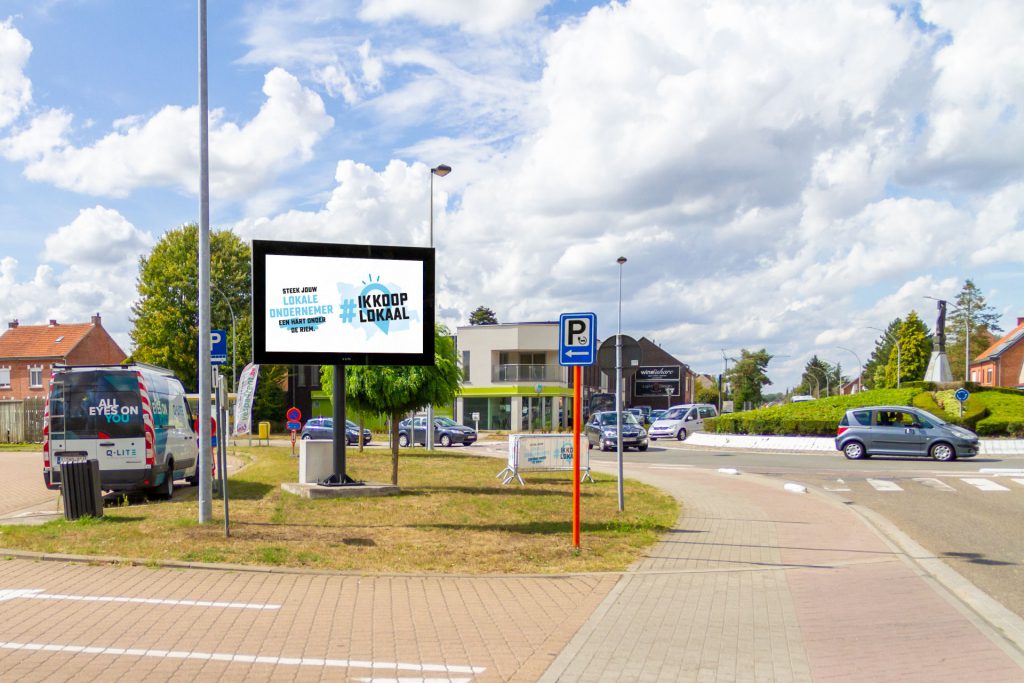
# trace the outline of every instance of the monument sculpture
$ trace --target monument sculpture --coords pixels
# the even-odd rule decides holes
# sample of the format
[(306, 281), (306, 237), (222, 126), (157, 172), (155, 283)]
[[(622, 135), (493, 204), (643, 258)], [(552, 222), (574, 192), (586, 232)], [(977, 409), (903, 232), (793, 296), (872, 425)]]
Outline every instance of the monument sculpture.
[(947, 302), (943, 300), (937, 300), (938, 315), (933, 340), (933, 348), (924, 379), (931, 382), (943, 383), (952, 381), (952, 376), (945, 348), (945, 331), (944, 331)]

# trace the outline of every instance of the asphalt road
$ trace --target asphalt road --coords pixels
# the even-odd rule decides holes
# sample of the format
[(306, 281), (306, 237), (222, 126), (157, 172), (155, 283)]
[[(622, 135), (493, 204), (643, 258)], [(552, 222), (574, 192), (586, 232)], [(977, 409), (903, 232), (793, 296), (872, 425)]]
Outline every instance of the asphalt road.
[[(981, 589), (1023, 618), (1024, 612), (1024, 530), (1024, 455), (1009, 457), (979, 457), (942, 464), (925, 458), (890, 458), (877, 456), (865, 461), (849, 461), (838, 453), (781, 453), (697, 448), (671, 441), (657, 441), (645, 454), (630, 450), (623, 461), (661, 463), (715, 469), (727, 467), (816, 487), (878, 512)], [(615, 461), (615, 454), (592, 451), (593, 460)], [(1001, 473), (980, 472), (984, 469), (1005, 470)]]

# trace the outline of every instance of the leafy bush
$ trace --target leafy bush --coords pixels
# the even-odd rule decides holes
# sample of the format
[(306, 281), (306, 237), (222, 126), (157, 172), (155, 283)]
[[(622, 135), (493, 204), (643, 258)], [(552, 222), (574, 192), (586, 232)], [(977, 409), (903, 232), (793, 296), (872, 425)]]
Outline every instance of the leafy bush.
[(1014, 390), (1002, 389), (980, 391), (972, 395), (968, 402), (975, 400), (986, 408), (986, 415), (976, 422), (974, 429), (981, 436), (1024, 436), (1024, 393)]

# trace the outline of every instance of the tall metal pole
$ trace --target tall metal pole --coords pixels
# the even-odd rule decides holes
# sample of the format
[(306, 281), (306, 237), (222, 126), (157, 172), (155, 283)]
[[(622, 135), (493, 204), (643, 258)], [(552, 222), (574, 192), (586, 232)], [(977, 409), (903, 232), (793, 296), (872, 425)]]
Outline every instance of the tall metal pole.
[(210, 303), (210, 259), (208, 127), (207, 62), (207, 43), (206, 0), (198, 0), (199, 30), (200, 172), (199, 278), (198, 381), (199, 399), (199, 469), (199, 502), (198, 521), (203, 524), (212, 520), (211, 438), (210, 429), (211, 422)]
[(862, 387), (862, 380), (861, 375), (863, 366), (860, 359), (859, 355), (854, 351), (846, 347), (838, 346), (837, 348), (847, 351), (854, 355), (858, 362), (857, 386), (859, 392)]
[[(433, 179), (435, 175), (443, 177), (449, 174), (452, 170), (450, 166), (444, 164), (440, 164), (430, 169), (430, 205), (429, 228), (429, 246), (433, 250), (433, 223), (434, 213), (433, 190)], [(427, 408), (427, 424), (425, 434), (426, 446), (428, 451), (434, 451), (434, 414), (433, 405), (429, 404)]]
[(618, 497), (618, 509), (621, 513), (624, 509), (623, 472), (622, 415), (623, 408), (622, 397), (622, 344), (621, 321), (622, 283), (622, 266), (627, 261), (626, 257), (620, 256), (617, 260), (619, 267), (618, 309), (617, 324), (616, 347), (616, 442), (618, 483), (617, 487)]
[(236, 319), (229, 299), (220, 289), (211, 283), (211, 287), (223, 298), (229, 310), (232, 323), (232, 344), (231, 389), (232, 393), (236, 393), (236, 379), (235, 375), (236, 369)]
[(580, 545), (580, 466), (581, 454), (580, 450), (581, 442), (581, 370), (581, 366), (573, 366), (573, 496), (572, 543), (574, 548), (579, 549)]

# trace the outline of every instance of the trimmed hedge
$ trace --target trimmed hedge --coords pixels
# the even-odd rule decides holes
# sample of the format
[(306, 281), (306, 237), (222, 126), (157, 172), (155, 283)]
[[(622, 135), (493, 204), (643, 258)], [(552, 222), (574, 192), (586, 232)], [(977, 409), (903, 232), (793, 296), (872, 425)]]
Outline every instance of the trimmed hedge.
[[(847, 410), (855, 407), (879, 405), (911, 405), (928, 411), (952, 423), (961, 425), (976, 432), (980, 436), (1011, 436), (1024, 437), (1024, 392), (1011, 389), (981, 389), (972, 385), (967, 388), (973, 392), (965, 405), (965, 415), (960, 418), (958, 403), (953, 396), (954, 390), (933, 383), (917, 382), (920, 387), (874, 390), (846, 396), (839, 396), (805, 402), (792, 403), (749, 411), (726, 414), (712, 420), (705, 420), (705, 430), (717, 433), (808, 436), (834, 436), (838, 423)], [(932, 388), (923, 391), (925, 384)]]

